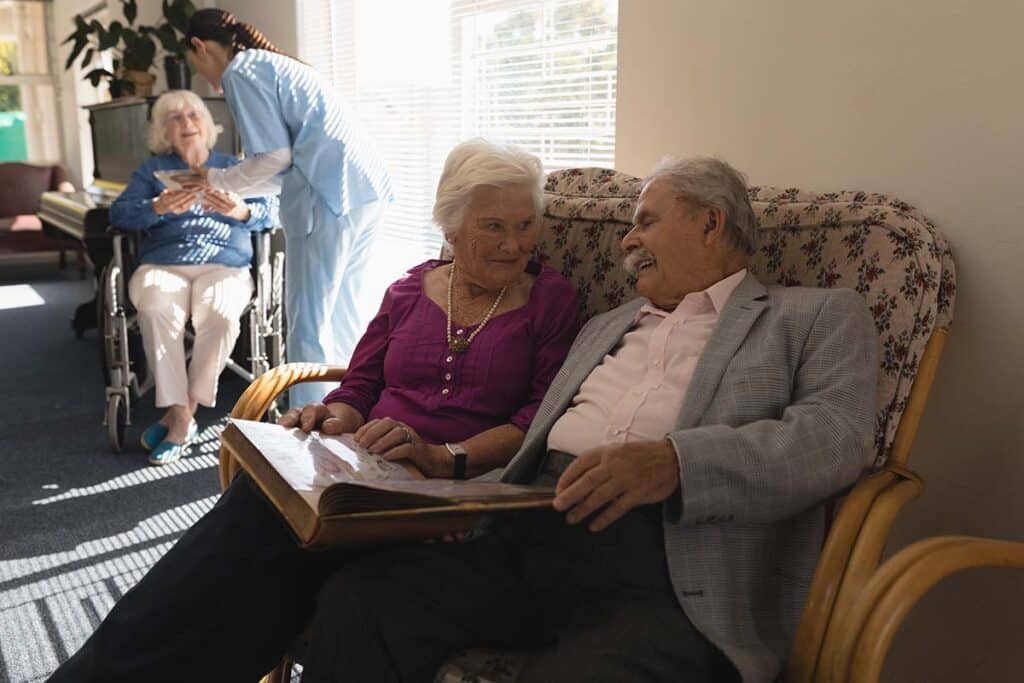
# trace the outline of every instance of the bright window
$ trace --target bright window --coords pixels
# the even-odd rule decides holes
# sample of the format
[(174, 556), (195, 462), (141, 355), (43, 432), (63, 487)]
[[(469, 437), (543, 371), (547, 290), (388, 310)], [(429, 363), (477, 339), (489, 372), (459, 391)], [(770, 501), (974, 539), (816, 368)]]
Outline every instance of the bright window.
[(60, 158), (55, 93), (49, 62), (46, 14), (48, 4), (41, 2), (13, 2), (9, 0), (0, 0), (0, 161), (52, 162)]
[(363, 293), (364, 315), (376, 309), (384, 288), (408, 267), (439, 253), (442, 238), (430, 221), (434, 190), (446, 154), (457, 142), (475, 136), (519, 145), (539, 155), (548, 171), (573, 166), (613, 166), (614, 160), (617, 34), (617, 0), (299, 0), (301, 58), (322, 73), (369, 132), (392, 174), (398, 200), (389, 210), (373, 256), (373, 276)]

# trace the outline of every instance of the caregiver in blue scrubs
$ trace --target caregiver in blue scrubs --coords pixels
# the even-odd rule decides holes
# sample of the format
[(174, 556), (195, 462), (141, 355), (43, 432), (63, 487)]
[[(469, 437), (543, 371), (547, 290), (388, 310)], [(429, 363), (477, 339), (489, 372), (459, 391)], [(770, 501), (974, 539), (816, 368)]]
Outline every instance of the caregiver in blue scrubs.
[[(393, 197), (390, 180), (382, 162), (317, 73), (306, 64), (281, 52), (257, 30), (222, 9), (210, 8), (196, 11), (188, 24), (189, 57), (194, 69), (224, 93), (241, 138), (246, 160), (230, 169), (196, 168), (188, 189), (201, 189), (207, 186), (248, 197), (280, 193), (280, 213), (286, 240), (285, 290), (288, 325), (286, 353), (288, 360), (346, 365), (362, 332), (357, 298), (367, 267), (371, 242), (383, 210)], [(318, 401), (335, 385), (304, 383), (290, 389), (290, 404), (299, 407)]]

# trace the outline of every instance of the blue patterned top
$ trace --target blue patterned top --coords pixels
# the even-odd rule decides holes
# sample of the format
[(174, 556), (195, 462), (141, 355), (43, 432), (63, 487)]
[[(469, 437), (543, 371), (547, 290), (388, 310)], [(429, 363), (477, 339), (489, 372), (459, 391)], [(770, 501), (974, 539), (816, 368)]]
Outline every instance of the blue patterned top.
[[(146, 231), (139, 257), (139, 263), (170, 265), (198, 265), (215, 263), (233, 267), (249, 266), (253, 256), (250, 232), (261, 230), (276, 223), (277, 198), (257, 198), (245, 200), (250, 210), (250, 219), (244, 222), (218, 213), (205, 213), (198, 203), (183, 213), (158, 215), (153, 209), (153, 201), (166, 187), (153, 175), (154, 171), (175, 170), (188, 171), (189, 165), (174, 153), (150, 156), (134, 173), (128, 185), (110, 208), (110, 222), (123, 231)], [(214, 168), (226, 168), (239, 163), (234, 156), (211, 151), (207, 165)]]

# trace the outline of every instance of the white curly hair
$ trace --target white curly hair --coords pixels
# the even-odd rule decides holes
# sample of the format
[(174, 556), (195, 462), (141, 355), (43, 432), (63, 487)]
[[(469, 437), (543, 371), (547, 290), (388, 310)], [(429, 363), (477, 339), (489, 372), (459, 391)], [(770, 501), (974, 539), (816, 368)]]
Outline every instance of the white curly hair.
[(530, 188), (538, 217), (542, 209), (544, 174), (541, 162), (537, 157), (520, 148), (510, 145), (498, 145), (479, 138), (465, 141), (453, 148), (448, 156), (438, 184), (433, 212), (434, 221), (441, 229), (446, 239), (461, 229), (466, 209), (473, 191), (476, 187), (485, 186), (500, 187), (512, 185), (524, 185)]
[(158, 97), (152, 108), (147, 136), (147, 145), (150, 151), (155, 154), (165, 154), (173, 151), (171, 144), (166, 138), (165, 129), (167, 116), (190, 105), (198, 112), (202, 126), (206, 135), (206, 143), (209, 150), (214, 147), (221, 128), (215, 124), (212, 115), (201, 98), (193, 92), (188, 90), (172, 90), (164, 93)]

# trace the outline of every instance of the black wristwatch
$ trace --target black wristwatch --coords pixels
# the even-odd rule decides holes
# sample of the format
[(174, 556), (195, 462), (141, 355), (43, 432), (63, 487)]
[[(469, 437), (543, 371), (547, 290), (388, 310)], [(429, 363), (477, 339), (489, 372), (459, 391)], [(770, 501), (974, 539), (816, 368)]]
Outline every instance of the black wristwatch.
[(462, 445), (456, 443), (444, 443), (445, 447), (453, 457), (453, 479), (462, 480), (466, 479), (467, 451)]

